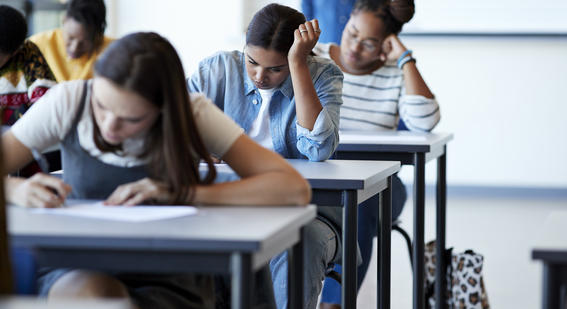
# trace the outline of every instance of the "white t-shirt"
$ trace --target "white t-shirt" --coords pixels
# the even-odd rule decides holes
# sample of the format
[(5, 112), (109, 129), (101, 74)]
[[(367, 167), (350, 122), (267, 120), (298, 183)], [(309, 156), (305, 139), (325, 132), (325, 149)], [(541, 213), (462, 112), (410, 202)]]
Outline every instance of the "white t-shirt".
[[(53, 87), (12, 126), (11, 130), (15, 137), (28, 148), (42, 151), (61, 142), (70, 130), (80, 105), (80, 101), (84, 86), (84, 80), (77, 80), (59, 84)], [(192, 93), (190, 97), (191, 105), (196, 124), (204, 144), (209, 153), (221, 158), (244, 131), (202, 94)], [(86, 103), (77, 126), (77, 130), (80, 146), (92, 156), (105, 163), (123, 167), (139, 166), (147, 161), (136, 156), (143, 151), (144, 136), (128, 139), (123, 142), (123, 154), (119, 155), (115, 153), (101, 152), (96, 146), (93, 139), (93, 124), (90, 105), (92, 79), (87, 87)]]
[(254, 121), (249, 132), (248, 136), (259, 144), (268, 149), (272, 150), (274, 149), (270, 129), (269, 108), (272, 97), (276, 89), (267, 89), (269, 90), (258, 89), (259, 92), (262, 98), (262, 103), (259, 113), (257, 117)]

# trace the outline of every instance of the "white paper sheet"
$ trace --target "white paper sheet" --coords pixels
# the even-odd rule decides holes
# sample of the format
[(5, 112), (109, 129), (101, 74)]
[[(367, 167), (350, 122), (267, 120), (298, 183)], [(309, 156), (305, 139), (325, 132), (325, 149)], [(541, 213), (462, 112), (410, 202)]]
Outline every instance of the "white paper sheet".
[(189, 206), (147, 206), (143, 205), (131, 207), (121, 206), (106, 206), (101, 202), (95, 202), (93, 203), (87, 203), (75, 204), (59, 208), (52, 208), (34, 209), (33, 212), (42, 213), (73, 216), (98, 219), (131, 222), (141, 222), (168, 219), (176, 218), (185, 216), (194, 215), (198, 212), (197, 208)]

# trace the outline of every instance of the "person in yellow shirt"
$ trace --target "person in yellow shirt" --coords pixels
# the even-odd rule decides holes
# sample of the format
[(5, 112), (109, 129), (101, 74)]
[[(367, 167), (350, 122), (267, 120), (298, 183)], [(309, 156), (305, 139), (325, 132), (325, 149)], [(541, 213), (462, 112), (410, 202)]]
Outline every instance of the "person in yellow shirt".
[(31, 36), (30, 40), (38, 46), (46, 59), (55, 76), (57, 82), (81, 79), (89, 79), (93, 77), (93, 70), (94, 64), (99, 54), (114, 40), (104, 35), (106, 24), (106, 8), (103, 0), (72, 0), (68, 2), (65, 16), (61, 28), (44, 32)]

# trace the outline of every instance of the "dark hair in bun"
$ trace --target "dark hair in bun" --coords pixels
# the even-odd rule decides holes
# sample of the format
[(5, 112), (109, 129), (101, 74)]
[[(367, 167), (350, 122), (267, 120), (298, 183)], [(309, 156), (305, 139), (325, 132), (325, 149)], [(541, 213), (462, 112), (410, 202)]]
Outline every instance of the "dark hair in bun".
[(246, 44), (256, 46), (267, 49), (272, 49), (282, 54), (287, 55), (294, 41), (294, 31), (302, 24), (306, 22), (305, 16), (301, 13), (293, 8), (278, 4), (273, 3), (264, 7), (254, 15), (248, 27), (246, 34)]
[(357, 0), (352, 10), (352, 14), (355, 14), (361, 11), (372, 12), (376, 16), (382, 19), (385, 25), (386, 34), (398, 34), (402, 29), (403, 25), (411, 20), (415, 12), (414, 0)]

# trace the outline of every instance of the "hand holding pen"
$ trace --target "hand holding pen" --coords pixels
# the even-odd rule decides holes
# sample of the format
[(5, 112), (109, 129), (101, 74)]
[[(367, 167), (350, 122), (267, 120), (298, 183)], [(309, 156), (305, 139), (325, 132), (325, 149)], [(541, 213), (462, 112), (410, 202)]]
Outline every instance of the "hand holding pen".
[(32, 150), (31, 153), (44, 173), (38, 173), (27, 179), (13, 179), (7, 191), (13, 203), (24, 206), (29, 207), (50, 208), (63, 206), (66, 198), (71, 191), (71, 187), (60, 179), (49, 175), (49, 167), (46, 159), (41, 153), (36, 150)]

